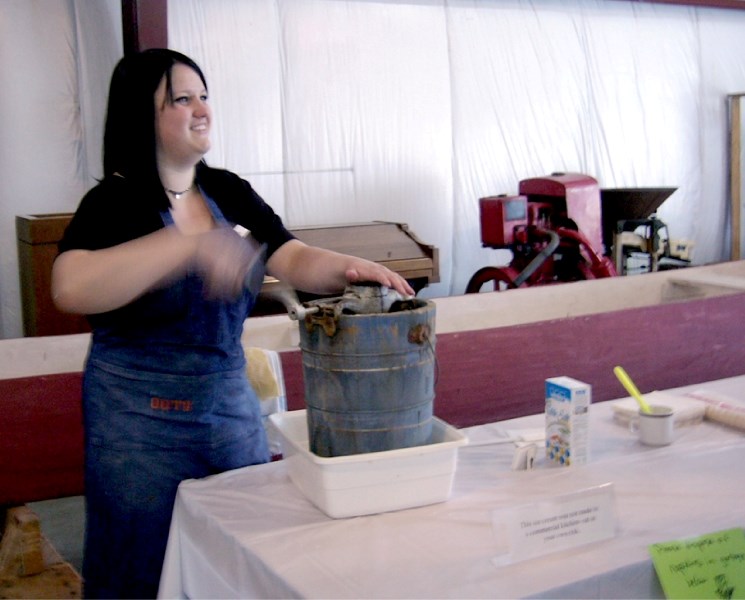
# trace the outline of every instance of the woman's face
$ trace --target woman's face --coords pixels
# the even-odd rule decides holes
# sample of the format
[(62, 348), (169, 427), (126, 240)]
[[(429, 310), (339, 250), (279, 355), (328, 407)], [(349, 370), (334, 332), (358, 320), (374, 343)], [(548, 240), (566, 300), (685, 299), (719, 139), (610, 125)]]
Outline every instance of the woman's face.
[(207, 91), (197, 72), (185, 65), (177, 63), (172, 67), (171, 78), (173, 101), (169, 101), (165, 75), (155, 93), (155, 117), (156, 149), (159, 165), (164, 166), (181, 167), (192, 166), (198, 162), (210, 148), (209, 136), (211, 119), (211, 110), (207, 102)]

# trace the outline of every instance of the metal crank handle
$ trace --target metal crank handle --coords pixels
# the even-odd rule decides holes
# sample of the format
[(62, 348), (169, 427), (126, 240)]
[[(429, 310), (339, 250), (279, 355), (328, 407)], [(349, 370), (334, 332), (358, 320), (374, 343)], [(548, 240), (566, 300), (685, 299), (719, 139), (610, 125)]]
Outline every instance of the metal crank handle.
[(306, 316), (318, 312), (319, 307), (315, 306), (311, 307), (307, 307), (300, 303), (296, 293), (289, 285), (279, 282), (267, 291), (266, 295), (277, 300), (283, 304), (287, 310), (290, 319), (295, 320), (304, 320)]
[[(293, 320), (299, 320), (304, 319), (308, 315), (318, 312), (319, 307), (306, 307), (301, 304), (294, 289), (287, 285), (282, 283), (277, 283), (266, 295), (279, 301), (284, 305), (288, 312), (289, 317)], [(240, 225), (236, 225), (233, 230), (245, 239), (250, 235), (250, 231)]]
[(304, 320), (307, 315), (313, 314), (318, 312), (319, 308), (317, 307), (306, 307), (298, 303), (297, 305), (289, 306), (287, 308), (289, 317), (293, 320)]

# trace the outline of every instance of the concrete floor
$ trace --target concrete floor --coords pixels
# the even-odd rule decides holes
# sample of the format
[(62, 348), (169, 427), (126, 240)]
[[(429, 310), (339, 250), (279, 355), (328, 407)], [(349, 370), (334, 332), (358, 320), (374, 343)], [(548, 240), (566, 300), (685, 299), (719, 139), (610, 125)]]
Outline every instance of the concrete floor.
[(79, 574), (82, 570), (83, 545), (84, 533), (84, 498), (79, 496), (29, 503), (28, 506), (39, 516), (42, 534), (47, 538), (65, 561), (69, 562)]

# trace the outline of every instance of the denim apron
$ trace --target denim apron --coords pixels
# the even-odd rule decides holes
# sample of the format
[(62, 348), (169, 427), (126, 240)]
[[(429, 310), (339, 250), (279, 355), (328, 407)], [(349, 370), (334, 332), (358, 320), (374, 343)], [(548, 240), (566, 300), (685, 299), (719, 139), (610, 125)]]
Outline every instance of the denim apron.
[[(176, 492), (179, 482), (270, 460), (257, 397), (245, 375), (245, 361), (240, 338), (244, 321), (252, 308), (263, 279), (264, 262), (258, 260), (250, 284), (235, 301), (212, 301), (204, 298), (201, 278), (190, 274), (162, 290), (154, 291), (134, 303), (134, 314), (141, 316), (125, 327), (95, 329), (83, 382), (85, 441), (86, 536), (83, 572), (85, 597), (103, 598), (154, 598), (157, 592)], [(228, 225), (216, 204), (207, 197), (214, 219), (222, 226)], [(166, 226), (174, 223), (169, 212), (162, 213)]]

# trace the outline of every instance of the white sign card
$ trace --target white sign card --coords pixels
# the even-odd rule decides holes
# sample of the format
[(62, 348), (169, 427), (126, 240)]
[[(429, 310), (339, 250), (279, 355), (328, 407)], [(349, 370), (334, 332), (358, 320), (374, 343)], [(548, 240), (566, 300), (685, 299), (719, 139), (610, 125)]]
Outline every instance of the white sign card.
[(531, 504), (496, 510), (491, 515), (495, 535), (501, 540), (506, 536), (508, 546), (507, 553), (496, 556), (492, 561), (500, 566), (614, 537), (616, 530), (614, 494), (613, 483), (608, 483)]

